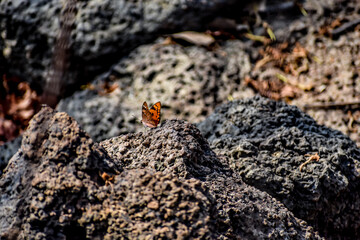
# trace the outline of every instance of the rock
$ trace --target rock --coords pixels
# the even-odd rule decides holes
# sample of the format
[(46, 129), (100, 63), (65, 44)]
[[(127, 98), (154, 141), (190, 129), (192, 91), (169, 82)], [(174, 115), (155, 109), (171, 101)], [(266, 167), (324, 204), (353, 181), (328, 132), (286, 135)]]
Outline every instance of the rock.
[[(360, 152), (355, 143), (338, 131), (332, 130), (318, 124), (311, 118), (300, 111), (297, 107), (259, 97), (255, 97), (247, 100), (230, 102), (217, 108), (215, 112), (197, 126), (208, 140), (212, 148), (218, 155), (223, 156), (230, 161), (229, 164), (234, 171), (239, 174), (246, 183), (266, 192), (273, 196), (281, 202), (298, 217), (307, 221), (321, 233), (328, 238), (344, 238), (355, 239), (359, 238), (360, 214)], [(316, 154), (320, 156), (319, 160), (311, 161), (300, 170), (300, 166), (312, 156)]]
[(182, 180), (172, 174), (168, 174), (142, 169), (131, 169), (123, 172), (118, 176), (116, 176), (113, 187), (108, 186), (106, 189), (99, 189), (96, 195), (101, 197), (102, 204), (92, 204), (88, 206), (79, 221), (80, 225), (86, 229), (86, 236), (91, 239), (97, 238), (106, 239), (116, 239), (125, 237), (131, 239), (159, 238), (175, 239), (180, 238), (194, 238), (213, 239), (215, 230), (210, 217), (212, 205), (204, 189), (201, 185), (200, 181), (193, 179), (188, 179)]
[[(67, 91), (72, 91), (71, 85), (76, 84), (78, 80), (84, 81), (84, 79), (91, 80), (97, 74), (106, 70), (120, 58), (139, 45), (154, 40), (160, 33), (192, 29), (197, 31), (200, 27), (225, 7), (233, 5), (237, 1), (231, 0), (203, 1), (165, 1), (161, 0), (151, 1), (99, 1), (93, 0), (91, 1), (77, 1), (75, 11), (76, 16), (70, 43), (71, 55), (68, 60), (70, 64), (66, 77)], [(63, 7), (61, 2), (53, 0), (41, 0), (37, 1), (25, 0), (10, 0), (0, 2), (1, 25), (3, 30), (0, 40), (0, 46), (4, 53), (4, 64), (8, 65), (6, 70), (27, 80), (41, 89), (50, 68), (53, 56), (53, 51), (60, 26), (60, 14)], [(69, 0), (63, 3), (68, 4)]]
[(12, 239), (14, 237), (33, 239), (38, 238), (54, 239), (65, 238), (83, 238), (85, 230), (79, 227), (77, 222), (87, 203), (97, 200), (93, 193), (97, 187), (104, 184), (99, 175), (99, 171), (115, 172), (118, 168), (112, 164), (110, 159), (102, 148), (97, 146), (72, 118), (64, 113), (58, 113), (45, 106), (31, 121), (28, 128), (23, 136), (21, 147), (17, 153), (12, 157), (0, 180), (1, 203), (0, 219), (1, 237)]
[[(154, 103), (158, 101), (162, 102), (162, 119), (178, 118), (193, 122), (203, 120), (208, 113), (212, 112), (216, 105), (227, 101), (230, 96), (235, 98), (252, 95), (252, 91), (241, 81), (250, 70), (250, 62), (249, 57), (245, 52), (244, 44), (236, 40), (227, 42), (213, 52), (197, 46), (163, 45), (160, 38), (156, 43), (141, 46), (134, 50), (128, 57), (123, 59), (113, 66), (112, 70), (96, 79), (93, 83), (95, 90), (87, 90), (79, 92), (61, 101), (58, 106), (58, 110), (63, 111), (74, 117), (87, 132), (97, 141), (116, 136), (120, 134), (139, 131), (143, 129), (142, 124), (136, 124), (137, 118), (141, 118), (141, 106), (144, 101)], [(116, 84), (119, 88), (108, 94), (100, 94), (106, 81), (109, 85)]]
[[(239, 177), (229, 168), (226, 161), (218, 158), (211, 150), (208, 144), (202, 137), (199, 131), (194, 126), (183, 121), (168, 120), (160, 127), (135, 134), (129, 134), (106, 140), (100, 143), (114, 160), (128, 170), (142, 169), (151, 171), (155, 170), (164, 174), (174, 175), (182, 181), (196, 180), (201, 182), (202, 193), (206, 198), (210, 205), (204, 214), (211, 219), (209, 227), (211, 239), (220, 239), (224, 238), (235, 239), (288, 238), (292, 239), (301, 238), (315, 239), (320, 238), (304, 221), (294, 218), (290, 212), (269, 195), (243, 183)], [(183, 202), (179, 202), (175, 205), (180, 207), (189, 205)], [(200, 208), (205, 210), (201, 203)], [(177, 237), (172, 235), (171, 238)]]
[(2, 145), (0, 145), (0, 154), (1, 152), (0, 159), (0, 176), (2, 173), (2, 171), (7, 165), (12, 156), (17, 152), (20, 147), (22, 138), (22, 136), (20, 136), (15, 139), (11, 141), (7, 142)]
[[(214, 153), (194, 125), (175, 120), (167, 121), (160, 127), (142, 133), (125, 135), (104, 141), (99, 144), (94, 143), (72, 118), (66, 114), (44, 107), (31, 121), (28, 129), (24, 134), (20, 150), (13, 156), (0, 179), (0, 218), (1, 238), (10, 239), (36, 238), (41, 239), (77, 238), (108, 239), (127, 237), (131, 239), (149, 238), (255, 239), (274, 238), (297, 239), (321, 239), (317, 233), (303, 221), (295, 217), (280, 203), (269, 195), (243, 183), (236, 173), (229, 168), (226, 159), (219, 159)], [(103, 179), (104, 172), (112, 176)]]

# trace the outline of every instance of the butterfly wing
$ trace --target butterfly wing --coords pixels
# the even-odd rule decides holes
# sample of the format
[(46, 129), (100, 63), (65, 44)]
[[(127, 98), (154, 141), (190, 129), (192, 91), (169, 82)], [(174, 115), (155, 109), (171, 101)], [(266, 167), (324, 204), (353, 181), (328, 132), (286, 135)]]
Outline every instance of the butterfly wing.
[(142, 113), (144, 117), (144, 112), (147, 112), (149, 110), (148, 107), (147, 102), (145, 101), (142, 106)]
[(142, 123), (147, 126), (148, 126), (148, 123), (151, 119), (151, 112), (150, 114), (148, 106), (146, 102), (147, 101), (145, 101), (142, 106)]
[(158, 102), (154, 104), (150, 109), (151, 110), (149, 110), (152, 116), (153, 121), (158, 125), (160, 123), (161, 115), (161, 102)]
[(148, 103), (144, 102), (142, 108), (142, 120), (143, 124), (151, 128), (155, 128), (159, 124), (161, 115), (161, 104), (162, 103), (158, 102), (155, 104), (149, 109), (147, 104)]

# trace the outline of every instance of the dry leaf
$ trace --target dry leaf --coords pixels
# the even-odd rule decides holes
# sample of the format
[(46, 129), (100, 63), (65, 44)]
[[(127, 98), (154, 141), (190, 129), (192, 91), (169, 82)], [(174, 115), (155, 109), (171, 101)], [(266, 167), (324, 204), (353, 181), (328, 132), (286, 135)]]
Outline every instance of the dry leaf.
[(4, 74), (3, 79), (0, 87), (4, 95), (0, 101), (0, 144), (7, 141), (11, 140), (17, 137), (27, 126), (29, 121), (35, 113), (36, 110), (39, 106), (39, 99), (35, 91), (31, 89), (28, 83), (24, 82), (19, 79), (15, 77), (6, 77)]
[(215, 43), (215, 39), (210, 35), (209, 34), (196, 32), (190, 31), (184, 31), (186, 32), (182, 32), (173, 34), (170, 35), (173, 40), (182, 40), (187, 42), (191, 44), (201, 46), (208, 47), (214, 43)]

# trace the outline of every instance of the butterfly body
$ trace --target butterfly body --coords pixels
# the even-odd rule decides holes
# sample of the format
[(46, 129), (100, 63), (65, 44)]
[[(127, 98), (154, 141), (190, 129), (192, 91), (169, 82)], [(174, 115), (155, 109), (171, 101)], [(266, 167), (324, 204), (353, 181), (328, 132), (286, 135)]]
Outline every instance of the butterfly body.
[(147, 104), (146, 101), (145, 101), (142, 106), (142, 123), (146, 126), (150, 128), (155, 128), (160, 123), (161, 113), (161, 102), (158, 102), (156, 103), (149, 109)]

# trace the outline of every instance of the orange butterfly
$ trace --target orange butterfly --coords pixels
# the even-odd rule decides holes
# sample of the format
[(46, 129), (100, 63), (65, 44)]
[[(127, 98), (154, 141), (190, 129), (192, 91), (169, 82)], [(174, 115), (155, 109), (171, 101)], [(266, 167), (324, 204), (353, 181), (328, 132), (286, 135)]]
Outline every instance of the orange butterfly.
[(155, 128), (160, 122), (161, 113), (160, 115), (161, 108), (161, 102), (158, 102), (156, 103), (149, 109), (147, 104), (146, 101), (145, 101), (142, 106), (142, 123), (146, 126), (150, 128)]

